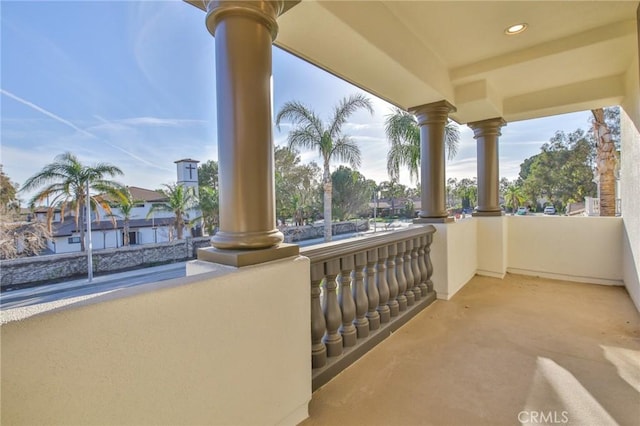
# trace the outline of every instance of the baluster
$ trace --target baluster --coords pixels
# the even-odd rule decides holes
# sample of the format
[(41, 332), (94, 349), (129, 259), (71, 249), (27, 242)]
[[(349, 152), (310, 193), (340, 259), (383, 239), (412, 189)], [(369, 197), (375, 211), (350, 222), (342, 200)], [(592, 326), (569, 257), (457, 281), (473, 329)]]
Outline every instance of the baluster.
[(327, 359), (326, 348), (322, 340), (326, 330), (326, 324), (320, 301), (321, 288), (321, 284), (324, 278), (324, 264), (320, 262), (311, 265), (311, 321), (312, 359), (312, 368), (318, 368), (325, 365)]
[(397, 250), (395, 261), (396, 267), (395, 267), (398, 286), (399, 294), (397, 298), (401, 312), (402, 311), (406, 310), (408, 305), (408, 300), (406, 294), (407, 287), (407, 283), (406, 278), (404, 272), (404, 256), (405, 246), (404, 242), (399, 242), (396, 244)]
[(419, 238), (418, 260), (419, 266), (421, 279), (419, 285), (424, 298), (428, 293), (427, 283), (428, 275), (427, 268), (425, 260), (425, 248), (427, 239), (428, 238), (424, 235)]
[(360, 252), (355, 255), (355, 284), (353, 290), (353, 295), (356, 307), (356, 318), (354, 322), (357, 332), (357, 338), (363, 338), (369, 336), (369, 322), (366, 316), (368, 305), (367, 295), (364, 286), (364, 275), (363, 270), (366, 264), (366, 252)]
[(339, 281), (340, 286), (339, 301), (342, 314), (342, 323), (340, 330), (343, 340), (344, 347), (355, 346), (357, 337), (356, 329), (353, 323), (355, 318), (356, 310), (355, 303), (353, 299), (351, 284), (351, 274), (354, 268), (354, 256), (351, 255), (340, 258), (341, 271)]
[(378, 248), (377, 284), (379, 296), (379, 304), (377, 309), (380, 316), (381, 323), (386, 323), (390, 321), (390, 307), (388, 306), (389, 296), (389, 287), (387, 281), (386, 264), (388, 256), (388, 250), (386, 246)]
[(433, 233), (429, 233), (426, 237), (427, 239), (427, 243), (425, 249), (425, 258), (427, 269), (427, 281), (426, 283), (428, 288), (428, 292), (433, 292), (433, 283), (431, 279), (433, 272), (433, 267), (430, 256), (431, 246), (433, 239)]
[(370, 330), (375, 330), (380, 328), (380, 316), (377, 310), (379, 303), (379, 295), (376, 282), (376, 265), (378, 260), (377, 249), (373, 249), (366, 252), (367, 257), (366, 276), (366, 288), (368, 303), (368, 310), (366, 315), (369, 321)]
[(406, 310), (406, 299), (404, 308), (400, 309), (398, 297), (399, 292), (398, 283), (396, 276), (396, 271), (395, 258), (397, 254), (397, 245), (394, 243), (388, 247), (387, 274), (387, 281), (389, 288), (389, 300), (388, 304), (389, 306), (391, 317), (394, 317), (398, 315), (400, 310)]
[(411, 267), (411, 250), (413, 245), (411, 240), (407, 240), (404, 244), (404, 272), (406, 280), (406, 288), (405, 295), (407, 299), (407, 305), (410, 306), (414, 304), (416, 299), (412, 289), (414, 283), (414, 279)]
[(324, 305), (324, 312), (327, 332), (324, 339), (325, 344), (327, 348), (327, 357), (333, 357), (341, 355), (343, 347), (342, 338), (338, 331), (341, 324), (341, 316), (340, 308), (337, 296), (337, 285), (336, 278), (340, 271), (340, 263), (339, 259), (334, 259), (325, 262), (325, 282)]
[(420, 288), (421, 278), (421, 273), (418, 260), (418, 252), (420, 244), (419, 237), (413, 238), (413, 247), (411, 253), (411, 261), (412, 271), (414, 278), (414, 285), (412, 289), (415, 295), (416, 301), (422, 298), (422, 289)]

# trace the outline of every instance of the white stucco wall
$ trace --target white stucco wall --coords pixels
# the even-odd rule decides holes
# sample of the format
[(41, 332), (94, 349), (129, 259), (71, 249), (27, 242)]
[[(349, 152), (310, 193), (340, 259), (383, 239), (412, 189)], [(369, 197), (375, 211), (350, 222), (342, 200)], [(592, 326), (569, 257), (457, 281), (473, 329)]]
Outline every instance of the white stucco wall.
[(296, 424), (307, 417), (307, 405), (311, 397), (309, 260), (304, 256), (243, 268), (216, 267), (214, 271), (181, 279), (146, 285), (102, 297), (85, 304), (2, 325), (1, 424), (116, 424), (123, 425), (164, 424), (197, 425), (212, 424), (251, 425)]
[(622, 234), (623, 230), (622, 219), (618, 217), (576, 217), (554, 216), (507, 216), (508, 232), (507, 238), (508, 262), (508, 272), (590, 283), (619, 285), (623, 285), (622, 260)]
[(477, 261), (478, 265), (477, 274), (499, 278), (503, 278), (507, 269), (507, 224), (503, 217), (478, 217), (474, 218), (477, 224)]
[[(621, 190), (623, 222), (623, 272), (625, 285), (636, 307), (640, 312), (640, 134), (632, 119), (631, 114), (640, 115), (640, 97), (636, 92), (635, 100), (624, 105), (621, 114), (621, 140), (622, 144), (621, 157)], [(636, 123), (640, 123), (640, 118), (636, 117)], [(626, 112), (628, 107), (630, 114)]]
[(434, 272), (432, 278), (438, 299), (450, 300), (475, 274), (478, 266), (477, 257), (477, 240), (476, 219), (469, 218), (454, 223), (442, 224), (434, 224), (436, 230), (431, 248), (431, 259), (434, 266)]

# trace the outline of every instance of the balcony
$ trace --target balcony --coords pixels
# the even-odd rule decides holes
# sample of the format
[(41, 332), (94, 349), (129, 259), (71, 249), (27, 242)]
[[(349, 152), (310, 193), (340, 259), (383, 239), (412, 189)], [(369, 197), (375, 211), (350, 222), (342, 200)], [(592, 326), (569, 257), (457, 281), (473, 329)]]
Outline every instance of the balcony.
[[(369, 354), (314, 394), (309, 407), (310, 418), (301, 425), (373, 424), (438, 425), (481, 425), (546, 424), (563, 423), (585, 425), (633, 425), (640, 416), (640, 386), (638, 366), (640, 359), (640, 319), (624, 288), (591, 285), (509, 274), (504, 279), (476, 276), (450, 302), (437, 301)], [(544, 415), (552, 421), (535, 421)]]
[[(599, 424), (612, 419), (622, 425), (637, 417), (638, 375), (640, 317), (623, 286), (623, 256), (625, 241), (622, 218), (504, 216), (491, 218), (472, 218), (449, 224), (417, 225), (405, 231), (329, 244), (294, 257), (240, 269), (195, 260), (188, 277), (106, 295), (2, 325), (2, 424), (71, 423), (143, 424), (159, 422), (189, 424), (295, 424), (306, 418), (307, 404), (311, 399), (309, 424), (347, 423), (356, 405), (362, 423), (514, 424), (520, 411), (568, 411), (577, 423), (591, 419)], [(401, 328), (391, 316), (355, 340), (370, 352), (311, 396), (312, 382), (324, 373), (312, 364), (319, 341), (310, 327), (321, 299), (326, 328), (321, 333), (329, 367), (359, 350), (332, 346), (333, 340), (343, 338), (331, 320), (343, 306), (337, 301), (336, 287), (346, 283), (332, 280), (343, 271), (354, 271), (355, 301), (364, 296), (369, 310), (372, 288), (363, 283), (374, 282), (381, 269), (370, 267), (384, 258), (384, 248), (405, 246), (403, 259), (422, 252), (433, 262), (433, 274), (428, 274), (438, 299), (429, 296), (403, 311), (414, 317)], [(566, 281), (553, 281), (535, 276), (561, 278)]]
[[(422, 218), (435, 223), (413, 227), (404, 234), (336, 244), (322, 249), (238, 268), (200, 260), (191, 264), (187, 278), (128, 289), (2, 325), (2, 424), (299, 424), (311, 413), (310, 424), (358, 423), (505, 424), (565, 421), (584, 424), (631, 423), (638, 418), (638, 316), (622, 285), (640, 308), (640, 207), (637, 194), (640, 161), (637, 2), (588, 2), (577, 9), (569, 2), (239, 2), (187, 0), (207, 12), (207, 28), (215, 37), (218, 132), (220, 167), (221, 232), (212, 240), (219, 252), (288, 251), (274, 227), (271, 102), (271, 44), (278, 33), (277, 45), (418, 115), (421, 131)], [(606, 106), (621, 104), (623, 217), (503, 217), (498, 206), (498, 135), (506, 122)], [(457, 122), (469, 124), (478, 143), (479, 216), (448, 224), (444, 203), (444, 126), (450, 114)], [(397, 317), (389, 286), (389, 322), (378, 285), (383, 264), (398, 280)], [(370, 351), (312, 396), (313, 384), (327, 371), (350, 360), (362, 347)], [(532, 27), (520, 40), (506, 38), (504, 28), (525, 18)], [(338, 298), (348, 284), (355, 293), (353, 305)], [(402, 315), (400, 294), (403, 284), (407, 307)], [(395, 247), (395, 266), (388, 263)]]

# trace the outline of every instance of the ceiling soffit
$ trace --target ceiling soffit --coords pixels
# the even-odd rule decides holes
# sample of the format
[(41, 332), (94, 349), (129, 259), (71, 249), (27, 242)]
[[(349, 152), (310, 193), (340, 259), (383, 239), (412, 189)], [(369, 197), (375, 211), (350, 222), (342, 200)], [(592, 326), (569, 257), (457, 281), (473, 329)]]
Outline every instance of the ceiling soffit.
[[(600, 106), (620, 101), (624, 93), (624, 78), (635, 61), (638, 50), (636, 14), (639, 2), (617, 1), (492, 2), (382, 1), (302, 1), (278, 18), (280, 29), (276, 45), (402, 108), (407, 108), (446, 99), (457, 107), (456, 120), (462, 122), (477, 121), (498, 116), (512, 121)], [(502, 34), (506, 26), (525, 21), (530, 26), (524, 33), (511, 37)]]

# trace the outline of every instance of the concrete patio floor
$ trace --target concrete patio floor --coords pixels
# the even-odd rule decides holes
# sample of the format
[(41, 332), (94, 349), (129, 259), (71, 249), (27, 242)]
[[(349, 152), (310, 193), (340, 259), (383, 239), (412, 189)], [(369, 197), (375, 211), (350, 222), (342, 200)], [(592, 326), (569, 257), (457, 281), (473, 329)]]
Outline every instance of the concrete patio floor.
[(437, 301), (418, 315), (405, 326), (315, 393), (309, 406), (310, 416), (302, 425), (512, 425), (517, 424), (640, 425), (640, 317), (624, 288), (558, 281), (508, 274), (504, 280), (476, 276), (451, 301)]

